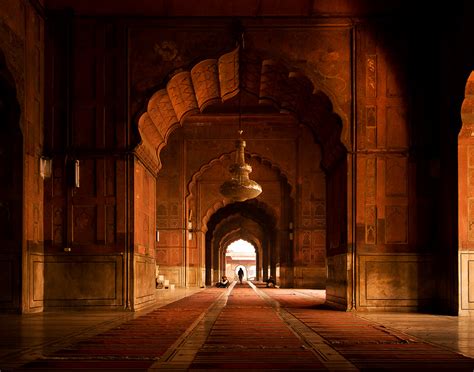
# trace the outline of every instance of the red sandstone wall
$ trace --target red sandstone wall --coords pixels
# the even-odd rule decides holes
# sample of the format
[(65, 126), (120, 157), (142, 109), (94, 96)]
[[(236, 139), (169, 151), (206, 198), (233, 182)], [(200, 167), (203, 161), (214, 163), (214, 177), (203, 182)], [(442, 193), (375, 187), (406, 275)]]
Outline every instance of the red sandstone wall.
[(417, 181), (424, 185), (427, 181), (420, 176), (416, 177), (417, 161), (410, 151), (410, 129), (407, 82), (405, 78), (408, 55), (404, 49), (402, 31), (399, 40), (394, 38), (379, 25), (358, 27), (356, 36), (357, 50), (357, 167), (356, 221), (357, 231), (357, 261), (356, 272), (358, 309), (364, 309), (382, 306), (386, 308), (417, 308), (427, 304), (434, 294), (432, 256), (425, 253), (430, 252), (428, 232), (424, 227), (432, 217), (427, 209), (417, 207), (424, 201), (425, 195), (418, 195)]
[(138, 309), (155, 299), (155, 240), (156, 212), (156, 180), (152, 173), (139, 161), (136, 161), (134, 165), (133, 185), (134, 195), (134, 242), (133, 257), (134, 267), (133, 271), (134, 289), (134, 297), (133, 304), (134, 309)]
[[(131, 182), (130, 156), (124, 151), (127, 146), (124, 60), (122, 56), (124, 41), (119, 29), (113, 25), (94, 20), (74, 20), (68, 12), (50, 15), (47, 44), (48, 54), (46, 77), (48, 81), (46, 118), (48, 125), (45, 129), (45, 153), (53, 158), (53, 177), (45, 182), (45, 252), (45, 305), (49, 307), (63, 307), (84, 305), (101, 307), (105, 306), (121, 308), (132, 305), (124, 284), (132, 271), (131, 264), (132, 219), (127, 211), (129, 207), (127, 200)], [(72, 179), (74, 160), (80, 160), (80, 187), (76, 188)]]
[[(347, 254), (348, 247), (357, 247), (356, 281), (359, 290), (354, 298), (360, 307), (413, 308), (432, 297), (430, 262), (427, 228), (420, 223), (429, 218), (429, 209), (420, 207), (434, 203), (416, 188), (419, 181), (425, 188), (430, 184), (419, 168), (420, 161), (410, 151), (412, 130), (409, 124), (410, 107), (406, 100), (404, 63), (398, 63), (394, 58), (405, 46), (397, 43), (378, 30), (367, 29), (363, 24), (354, 29), (352, 24), (339, 19), (304, 21), (292, 19), (279, 21), (268, 26), (249, 22), (246, 45), (267, 56), (281, 59), (284, 64), (297, 69), (328, 95), (343, 124), (341, 137), (348, 150), (356, 150), (357, 162), (353, 169), (351, 162), (328, 171), (327, 182), (334, 195), (327, 194), (328, 234), (328, 268), (335, 294), (344, 306), (349, 299), (352, 273)], [(51, 112), (46, 114), (51, 121), (46, 129), (47, 139), (55, 151), (55, 176), (48, 187), (48, 210), (45, 214), (45, 233), (49, 237), (46, 248), (53, 263), (71, 259), (60, 250), (70, 243), (78, 253), (77, 262), (88, 263), (87, 270), (93, 278), (97, 265), (86, 260), (110, 254), (107, 259), (119, 261), (116, 277), (128, 280), (130, 240), (134, 228), (144, 228), (131, 223), (126, 212), (134, 208), (129, 195), (133, 195), (130, 160), (124, 152), (133, 148), (138, 140), (134, 115), (145, 108), (148, 97), (167, 81), (167, 75), (176, 68), (186, 68), (201, 59), (222, 55), (233, 44), (225, 22), (217, 20), (208, 24), (187, 20), (117, 21), (76, 18), (71, 48), (73, 54), (67, 55), (64, 43), (58, 47), (59, 64), (50, 63), (49, 77), (59, 74), (54, 81), (63, 81), (67, 74), (60, 69), (71, 59), (72, 80), (68, 83), (72, 95), (68, 98), (64, 87), (50, 92)], [(188, 146), (178, 145), (175, 155), (162, 155), (164, 167), (160, 173), (157, 190), (157, 221), (161, 237), (156, 249), (157, 260), (177, 283), (199, 283), (201, 279), (196, 265), (203, 262), (202, 252), (203, 236), (199, 231), (188, 245), (185, 232), (187, 212), (184, 203), (187, 183), (200, 167), (230, 147), (227, 142), (202, 140), (208, 150), (200, 157), (188, 155)], [(295, 263), (309, 261), (320, 269), (322, 232), (320, 228), (322, 192), (317, 184), (311, 192), (312, 176), (297, 174), (296, 159), (310, 158), (312, 154), (294, 151), (286, 144), (282, 147), (273, 144), (259, 150), (284, 168), (296, 194), (295, 227), (300, 230), (294, 241)], [(67, 155), (83, 159), (87, 195), (76, 199), (66, 184), (65, 144), (75, 150)], [(91, 292), (88, 303), (123, 306), (128, 295), (118, 284), (104, 277), (105, 287), (114, 293), (114, 301), (104, 300), (103, 294)], [(114, 164), (114, 194), (104, 198), (93, 193), (100, 188), (99, 180), (109, 177), (110, 171), (103, 172), (101, 162)], [(114, 233), (114, 244), (103, 243), (104, 228), (99, 224), (104, 208), (115, 211), (109, 215), (108, 230)], [(51, 287), (65, 273), (64, 269), (51, 272)], [(75, 239), (74, 230), (84, 228), (85, 245)], [(74, 209), (91, 211), (86, 219), (76, 219)], [(352, 176), (356, 177), (354, 194), (343, 193), (352, 183)], [(344, 201), (340, 197), (354, 197), (356, 215), (351, 215), (352, 199)], [(355, 116), (352, 115), (352, 86), (356, 95)], [(193, 274), (185, 278), (183, 267), (192, 268)], [(204, 124), (196, 131), (211, 136)], [(167, 157), (175, 160), (171, 169), (166, 169)], [(303, 266), (294, 279), (306, 277)], [(352, 235), (352, 217), (355, 218), (355, 242)], [(58, 303), (69, 304), (76, 294)], [(356, 146), (352, 148), (351, 137), (356, 134)], [(351, 59), (357, 67), (353, 77)], [(152, 276), (146, 269), (142, 277)], [(121, 21), (129, 26), (127, 33)], [(130, 102), (125, 98), (130, 89)], [(129, 73), (125, 67), (126, 55)]]
[(466, 84), (465, 94), (465, 98), (462, 105), (462, 118), (463, 124), (459, 135), (458, 158), (458, 175), (459, 227), (459, 315), (470, 315), (474, 310), (474, 300), (472, 296), (474, 292), (474, 284), (471, 278), (474, 272), (474, 165), (474, 141), (473, 137), (474, 129), (474, 73), (471, 73)]

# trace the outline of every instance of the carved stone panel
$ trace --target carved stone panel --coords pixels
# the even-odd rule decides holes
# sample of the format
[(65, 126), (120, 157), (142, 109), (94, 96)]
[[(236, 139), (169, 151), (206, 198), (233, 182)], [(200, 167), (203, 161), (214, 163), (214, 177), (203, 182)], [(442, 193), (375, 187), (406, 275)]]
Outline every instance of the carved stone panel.
[(377, 55), (367, 55), (366, 58), (366, 98), (375, 98), (377, 95)]
[(156, 261), (158, 265), (168, 265), (169, 263), (169, 256), (168, 254), (169, 250), (167, 249), (161, 248), (156, 250)]
[(390, 107), (386, 107), (387, 144), (387, 148), (406, 148), (408, 145), (408, 130), (407, 125), (406, 110), (404, 107), (396, 106), (392, 106)]
[(459, 288), (459, 306), (460, 304), (459, 313), (461, 315), (467, 315), (471, 314), (474, 310), (474, 282), (472, 279), (474, 276), (474, 251), (464, 251), (459, 253), (459, 281), (460, 279)]
[(365, 209), (365, 240), (366, 244), (376, 244), (377, 240), (377, 207), (374, 205), (367, 205)]
[(469, 198), (468, 201), (468, 240), (470, 241), (474, 241), (474, 198)]
[(70, 256), (66, 257), (50, 255), (46, 256), (44, 265), (45, 283), (48, 289), (44, 293), (45, 300), (49, 306), (105, 305), (122, 305), (122, 256)]
[(53, 223), (53, 241), (54, 243), (59, 245), (59, 244), (63, 243), (63, 238), (64, 234), (63, 227), (63, 221), (65, 217), (63, 212), (63, 208), (59, 207), (54, 207), (53, 210), (53, 217), (52, 215)]
[(366, 145), (368, 149), (372, 149), (377, 147), (377, 106), (366, 106), (366, 112), (365, 110), (366, 120)]
[(474, 146), (472, 145), (467, 147), (468, 149), (468, 167), (470, 168), (474, 168)]
[(467, 176), (468, 178), (467, 183), (466, 196), (470, 198), (474, 197), (474, 146), (472, 145), (468, 145), (467, 148)]
[(366, 169), (366, 180), (365, 184), (366, 188), (365, 193), (366, 198), (366, 202), (371, 204), (375, 204), (376, 191), (377, 179), (377, 163), (376, 158), (367, 158)]
[(406, 196), (407, 190), (407, 158), (403, 157), (391, 157), (386, 159), (385, 184), (385, 192), (387, 196)]
[(96, 241), (97, 212), (96, 206), (82, 206), (74, 205), (72, 213), (73, 215), (73, 242), (81, 244), (94, 244)]
[(115, 206), (106, 206), (106, 238), (106, 244), (111, 244), (115, 243), (116, 225), (115, 210)]
[[(419, 296), (415, 288), (411, 288), (408, 282), (417, 280), (417, 269), (419, 264), (415, 261), (411, 262), (397, 261), (388, 261), (384, 262), (376, 261), (368, 261), (366, 264), (366, 281), (367, 285), (366, 300), (391, 300), (395, 299), (402, 300), (416, 300)], [(400, 279), (400, 272), (404, 272), (404, 277)]]
[(397, 308), (404, 311), (408, 308), (417, 306), (428, 301), (432, 298), (435, 289), (433, 279), (435, 274), (430, 256), (393, 254), (391, 255), (363, 255), (359, 256), (358, 284), (360, 301), (359, 306), (364, 307), (376, 307)]
[(406, 206), (386, 206), (385, 213), (386, 218), (385, 221), (385, 242), (388, 244), (406, 244), (408, 241), (408, 210)]
[(61, 164), (56, 164), (60, 162), (53, 160), (53, 167), (52, 188), (52, 196), (55, 197), (61, 197), (63, 194), (63, 186), (64, 182), (63, 173), (63, 165)]

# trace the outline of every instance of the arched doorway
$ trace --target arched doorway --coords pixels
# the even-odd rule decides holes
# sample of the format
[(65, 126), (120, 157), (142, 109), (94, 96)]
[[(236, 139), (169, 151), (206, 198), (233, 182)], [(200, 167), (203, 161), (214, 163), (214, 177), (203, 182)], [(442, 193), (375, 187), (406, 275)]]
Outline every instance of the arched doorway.
[(21, 298), (21, 267), (22, 261), (23, 221), (23, 139), (19, 124), (20, 108), (16, 96), (15, 83), (6, 65), (4, 56), (0, 51), (0, 181), (0, 268), (0, 308), (7, 310), (20, 310)]
[(227, 245), (225, 252), (225, 273), (228, 278), (236, 280), (238, 274), (238, 270), (242, 267), (244, 274), (244, 280), (255, 280), (257, 272), (256, 268), (257, 256), (256, 248), (249, 242), (243, 239), (239, 239)]
[[(142, 141), (136, 151), (144, 156), (157, 155), (153, 167), (158, 173), (157, 189), (158, 229), (171, 237), (158, 245), (156, 257), (160, 268), (183, 286), (191, 286), (201, 283), (210, 285), (220, 278), (222, 237), (232, 232), (223, 226), (225, 217), (211, 220), (229, 205), (218, 193), (218, 186), (228, 174), (226, 164), (234, 147), (231, 142), (236, 132), (236, 112), (242, 112), (242, 121), (246, 131), (251, 167), (261, 165), (263, 182), (269, 172), (281, 174), (281, 179), (271, 178), (272, 185), (263, 185), (264, 192), (260, 199), (277, 211), (273, 228), (262, 243), (261, 275), (261, 279), (273, 276), (290, 286), (295, 283), (299, 286), (314, 288), (326, 287), (326, 281), (331, 282), (330, 291), (334, 296), (328, 296), (337, 306), (346, 307), (351, 296), (353, 264), (348, 266), (348, 237), (347, 194), (349, 166), (346, 149), (341, 140), (343, 121), (334, 111), (330, 99), (305, 76), (276, 61), (262, 58), (251, 51), (244, 51), (240, 60), (238, 49), (224, 55), (218, 60), (205, 60), (195, 66), (191, 71), (179, 72), (170, 79), (166, 88), (155, 92), (148, 102), (147, 111), (139, 117), (138, 126)], [(186, 205), (172, 195), (179, 193), (183, 183), (187, 183)], [(259, 141), (268, 140), (268, 132), (274, 132), (267, 145), (259, 147)], [(192, 240), (182, 234), (182, 229), (191, 231)], [(299, 164), (314, 164), (314, 167), (301, 168)], [(206, 172), (210, 174), (206, 180), (201, 176)], [(344, 138), (348, 141), (346, 128)], [(233, 80), (232, 86), (225, 85)]]
[[(278, 261), (277, 248), (277, 229), (275, 216), (265, 209), (265, 205), (254, 200), (240, 203), (234, 203), (220, 209), (213, 214), (207, 223), (206, 242), (206, 285), (212, 285), (225, 272), (229, 272), (228, 278), (234, 278), (235, 268), (240, 265), (245, 266), (247, 272), (251, 265), (246, 258), (255, 263), (255, 279), (265, 279), (271, 275), (275, 276), (277, 269), (282, 263)], [(244, 262), (236, 260), (233, 265), (228, 266), (228, 247), (242, 239), (247, 242), (247, 253)]]

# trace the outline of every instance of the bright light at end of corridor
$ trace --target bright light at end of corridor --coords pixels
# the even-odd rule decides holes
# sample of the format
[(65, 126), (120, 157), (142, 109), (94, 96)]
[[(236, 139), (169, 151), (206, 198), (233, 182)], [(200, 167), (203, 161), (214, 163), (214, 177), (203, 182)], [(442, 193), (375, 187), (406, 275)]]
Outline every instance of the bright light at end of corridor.
[(242, 239), (238, 239), (240, 240), (235, 241), (228, 246), (226, 251), (229, 255), (229, 253), (250, 254), (255, 254), (255, 249), (253, 245), (246, 241)]

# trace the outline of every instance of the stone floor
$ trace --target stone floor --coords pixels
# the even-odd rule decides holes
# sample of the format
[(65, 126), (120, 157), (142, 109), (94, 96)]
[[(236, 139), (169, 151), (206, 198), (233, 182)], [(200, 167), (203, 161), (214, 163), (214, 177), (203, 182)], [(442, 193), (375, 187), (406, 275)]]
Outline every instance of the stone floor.
[(324, 291), (263, 288), (259, 285), (234, 284), (228, 289), (183, 290), (157, 290), (158, 300), (156, 306), (137, 313), (97, 312), (67, 312), (24, 315), (0, 314), (0, 370), (137, 370), (226, 370), (230, 369), (263, 370), (367, 370), (412, 368), (474, 370), (474, 360), (462, 356), (474, 357), (474, 318), (420, 314), (335, 312), (324, 307)]

